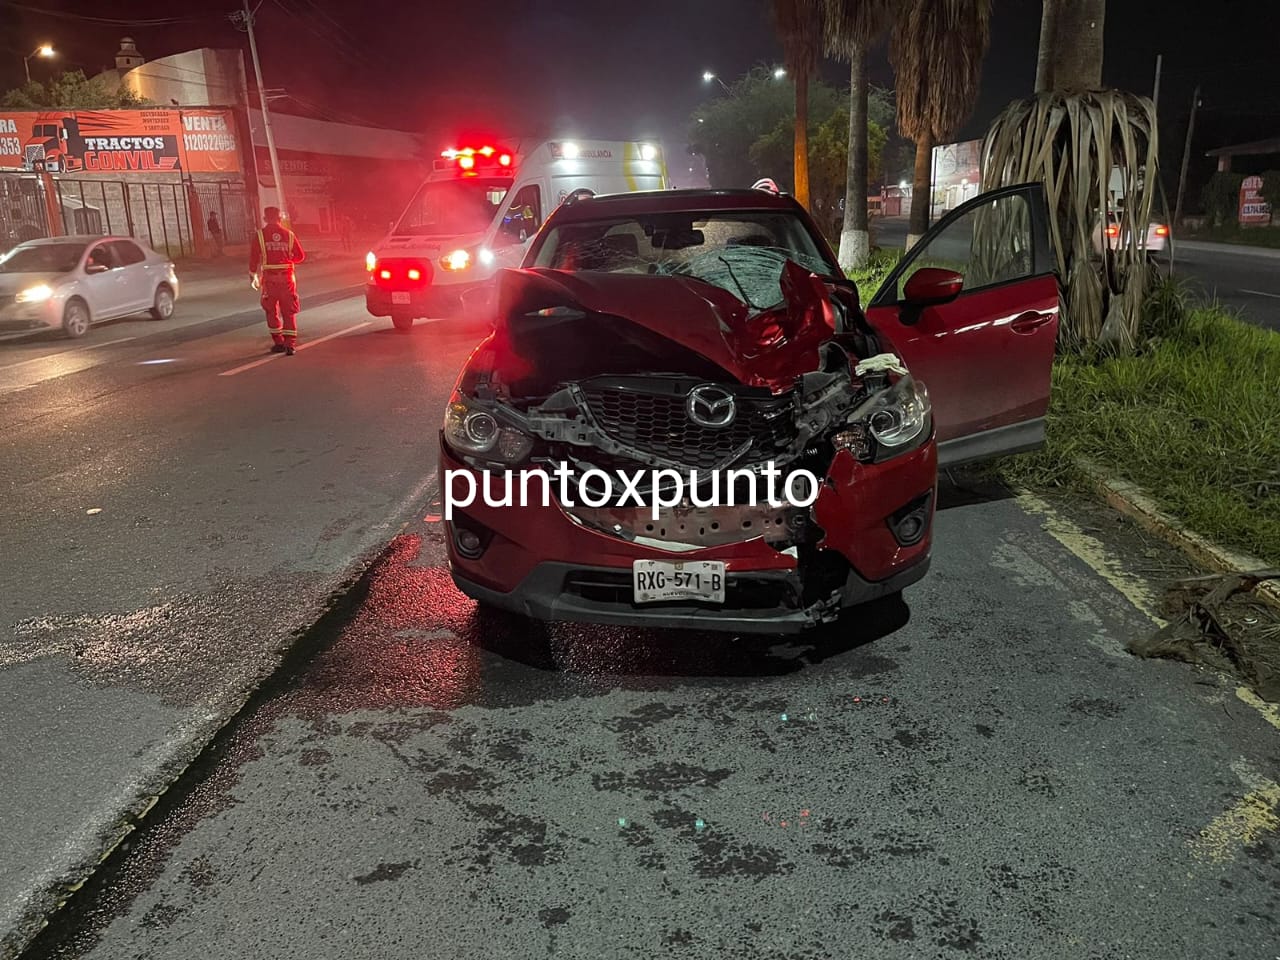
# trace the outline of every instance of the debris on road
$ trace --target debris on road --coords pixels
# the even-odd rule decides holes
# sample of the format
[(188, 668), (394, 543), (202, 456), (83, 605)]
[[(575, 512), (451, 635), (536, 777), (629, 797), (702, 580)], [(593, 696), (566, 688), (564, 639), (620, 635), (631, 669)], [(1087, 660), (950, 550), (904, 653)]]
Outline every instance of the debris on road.
[(1269, 630), (1262, 627), (1263, 616), (1251, 609), (1247, 615), (1233, 616), (1229, 608), (1233, 600), (1251, 592), (1261, 582), (1280, 579), (1280, 570), (1271, 569), (1239, 574), (1215, 574), (1182, 578), (1172, 583), (1164, 599), (1169, 623), (1152, 635), (1132, 640), (1126, 648), (1135, 655), (1146, 658), (1167, 658), (1195, 664), (1204, 662), (1204, 654), (1210, 650), (1226, 658), (1250, 683), (1262, 698), (1271, 702), (1280, 702), (1280, 625)]

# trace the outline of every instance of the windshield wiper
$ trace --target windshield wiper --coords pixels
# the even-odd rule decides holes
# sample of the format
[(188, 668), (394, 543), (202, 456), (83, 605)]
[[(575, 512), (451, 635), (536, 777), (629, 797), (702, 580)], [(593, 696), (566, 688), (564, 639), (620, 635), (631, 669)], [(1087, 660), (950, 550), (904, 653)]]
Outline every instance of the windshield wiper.
[(743, 285), (737, 277), (730, 263), (722, 256), (722, 255), (717, 258), (724, 265), (741, 296), (742, 301), (749, 307), (754, 310), (760, 310), (765, 308), (753, 302), (749, 297)]

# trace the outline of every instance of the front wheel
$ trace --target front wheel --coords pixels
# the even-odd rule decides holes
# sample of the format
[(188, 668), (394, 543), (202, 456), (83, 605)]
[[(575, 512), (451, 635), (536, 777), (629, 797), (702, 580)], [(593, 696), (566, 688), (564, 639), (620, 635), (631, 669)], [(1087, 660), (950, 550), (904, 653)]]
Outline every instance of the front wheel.
[(67, 336), (72, 339), (83, 337), (90, 327), (90, 315), (86, 304), (81, 299), (73, 299), (65, 306), (62, 327)]
[(157, 288), (150, 313), (154, 320), (167, 320), (172, 316), (174, 309), (174, 299), (172, 291), (168, 286), (163, 284)]
[(392, 321), (395, 328), (400, 331), (408, 331), (412, 328), (414, 321), (413, 316), (405, 314), (398, 313), (392, 315)]

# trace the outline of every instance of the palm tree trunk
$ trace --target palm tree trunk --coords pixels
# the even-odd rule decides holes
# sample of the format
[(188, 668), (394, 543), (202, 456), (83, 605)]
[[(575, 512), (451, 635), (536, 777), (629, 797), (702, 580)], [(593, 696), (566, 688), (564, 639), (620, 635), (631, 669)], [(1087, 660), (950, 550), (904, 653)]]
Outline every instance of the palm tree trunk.
[(850, 50), (850, 110), (848, 160), (844, 219), (839, 248), (839, 262), (844, 269), (859, 269), (868, 263), (870, 250), (867, 209), (868, 177), (868, 78), (865, 46), (858, 44)]
[(1052, 47), (1052, 63), (1049, 89), (1070, 92), (1099, 89), (1102, 85), (1103, 49), (1103, 32), (1107, 0), (1055, 0), (1056, 18)]
[(910, 250), (928, 229), (932, 197), (931, 171), (932, 151), (933, 146), (930, 137), (926, 134), (917, 140), (908, 235), (906, 241), (906, 249)]
[(802, 74), (797, 74), (795, 83), (794, 165), (795, 198), (807, 211), (810, 206), (807, 134), (808, 112), (808, 77)]
[(1042, 18), (1034, 93), (1050, 92), (1054, 87), (1053, 71), (1056, 49), (1056, 39), (1059, 19), (1058, 0), (1042, 0)]

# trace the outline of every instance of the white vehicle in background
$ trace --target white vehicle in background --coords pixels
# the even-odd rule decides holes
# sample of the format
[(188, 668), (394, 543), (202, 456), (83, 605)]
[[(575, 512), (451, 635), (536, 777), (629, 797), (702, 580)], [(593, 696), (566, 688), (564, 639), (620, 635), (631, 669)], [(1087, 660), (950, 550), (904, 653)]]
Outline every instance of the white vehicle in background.
[(31, 332), (49, 328), (60, 329), (71, 338), (83, 337), (92, 324), (148, 312), (157, 321), (171, 318), (180, 287), (173, 262), (129, 237), (73, 235), (32, 240), (17, 245), (0, 258), (0, 333)]
[[(1126, 204), (1126, 179), (1121, 168), (1113, 166), (1108, 187), (1108, 210), (1100, 217), (1092, 235), (1094, 253), (1101, 257), (1105, 251), (1118, 249), (1127, 244), (1129, 233), (1135, 226), (1127, 215)], [(1149, 258), (1165, 255), (1170, 243), (1170, 227), (1167, 220), (1157, 212), (1163, 209), (1163, 205), (1159, 202), (1152, 204), (1151, 215), (1147, 223), (1136, 227), (1141, 233), (1139, 244)], [(1139, 184), (1145, 175), (1145, 170), (1139, 170)]]
[(531, 240), (550, 211), (575, 191), (587, 190), (597, 194), (665, 190), (668, 180), (661, 150), (656, 144), (634, 141), (554, 140), (517, 144), (512, 147), (485, 145), (448, 149), (435, 161), (433, 173), (421, 186), (398, 221), (367, 256), (366, 307), (371, 316), (390, 317), (397, 329), (408, 330), (416, 317), (482, 317), (493, 298), (494, 277), (501, 268), (519, 266)]

